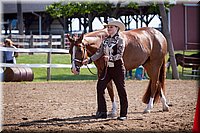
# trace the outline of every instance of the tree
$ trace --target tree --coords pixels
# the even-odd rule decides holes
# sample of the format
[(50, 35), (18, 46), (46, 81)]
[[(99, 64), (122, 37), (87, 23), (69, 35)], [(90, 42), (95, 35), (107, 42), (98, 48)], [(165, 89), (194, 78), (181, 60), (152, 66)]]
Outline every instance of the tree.
[(70, 17), (79, 16), (83, 18), (84, 18), (84, 22), (81, 22), (84, 28), (84, 32), (86, 32), (86, 29), (89, 25), (89, 31), (92, 31), (92, 23), (95, 17), (102, 13), (104, 13), (110, 10), (112, 5), (108, 3), (98, 2), (91, 2), (87, 1), (89, 2), (59, 2), (52, 4), (47, 7), (46, 6), (46, 10), (52, 17), (57, 18), (66, 17), (64, 18)]
[[(121, 8), (122, 2), (120, 2), (120, 1), (115, 4), (106, 2), (96, 2), (92, 1), (82, 2), (70, 2), (60, 1), (62, 2), (57, 2), (50, 5), (46, 7), (46, 11), (54, 18), (60, 18), (65, 17), (63, 18), (75, 17), (79, 17), (83, 18), (83, 22), (81, 21), (80, 20), (81, 26), (82, 24), (84, 28), (84, 32), (86, 32), (86, 29), (89, 25), (89, 31), (90, 33), (93, 29), (92, 28), (92, 23), (95, 18), (95, 17), (103, 15), (106, 19), (106, 16), (109, 17), (119, 18), (122, 14), (124, 12), (121, 12), (122, 6)], [(130, 9), (132, 13), (134, 8), (138, 9), (138, 4), (136, 3), (131, 2), (129, 3), (122, 8), (126, 8)]]
[(78, 9), (80, 9), (80, 13), (84, 19), (86, 21), (88, 18), (88, 21), (86, 22), (81, 24), (85, 25), (83, 24), (89, 24), (87, 25), (86, 25), (84, 29), (86, 29), (87, 26), (89, 26), (89, 32), (93, 31), (92, 28), (92, 23), (96, 16), (98, 16), (100, 14), (110, 10), (111, 8), (111, 4), (104, 3), (100, 2), (83, 2), (85, 3), (81, 3), (81, 7)]
[(17, 16), (18, 24), (19, 34), (22, 35), (23, 33), (23, 28), (24, 30), (23, 25), (23, 17), (22, 6), (21, 2), (17, 1)]
[(175, 79), (179, 79), (179, 75), (177, 70), (177, 66), (174, 54), (174, 50), (173, 43), (171, 37), (171, 36), (168, 25), (168, 21), (166, 12), (164, 4), (162, 3), (163, 4), (158, 4), (159, 6), (160, 13), (162, 18), (163, 28), (163, 32), (167, 40), (169, 53), (170, 59), (170, 61), (172, 65), (172, 78)]

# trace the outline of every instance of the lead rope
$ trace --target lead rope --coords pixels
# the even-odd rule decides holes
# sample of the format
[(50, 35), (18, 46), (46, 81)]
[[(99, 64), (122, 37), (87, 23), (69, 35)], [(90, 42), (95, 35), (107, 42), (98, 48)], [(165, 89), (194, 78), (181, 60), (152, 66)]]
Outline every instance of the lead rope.
[(90, 70), (90, 69), (88, 65), (86, 65), (90, 73), (94, 75), (98, 75), (94, 73)]
[[(105, 69), (104, 67), (105, 70), (103, 78), (99, 79), (101, 80), (104, 80), (107, 74), (108, 62), (109, 61), (105, 61)], [(108, 53), (104, 52), (105, 55)], [(101, 35), (101, 39), (102, 41), (102, 37)]]
[(107, 74), (107, 72), (108, 64), (106, 60), (105, 62), (105, 72), (103, 78), (99, 79), (102, 80), (104, 80)]
[[(107, 62), (105, 62), (105, 72), (103, 78), (100, 78), (100, 80), (104, 80), (107, 74), (107, 69), (108, 65), (107, 67)], [(90, 66), (86, 65), (90, 73), (94, 75), (98, 75), (94, 73), (93, 73), (89, 67)]]
[[(87, 68), (91, 74), (96, 75), (98, 74), (93, 73), (89, 67), (87, 63), (86, 67), (87, 65)], [(83, 59), (85, 59), (85, 57), (87, 50), (85, 45), (84, 50), (84, 55)]]
[[(104, 80), (107, 74), (107, 66), (108, 68), (107, 64), (108, 66), (107, 61), (105, 61), (105, 73), (103, 77), (104, 78), (99, 79), (102, 80)], [(86, 65), (90, 73), (94, 75), (98, 75), (94, 73), (93, 73), (89, 67), (88, 64)], [(86, 47), (85, 45), (84, 51), (84, 55), (83, 60), (85, 57), (85, 53), (87, 52)]]
[[(104, 80), (107, 74), (107, 68), (108, 68), (108, 61), (105, 61), (105, 68), (104, 68), (105, 70), (103, 78), (101, 78), (100, 80)], [(109, 53), (104, 51), (104, 53), (106, 55)], [(102, 36), (101, 36), (102, 37)], [(102, 39), (102, 38), (101, 39)]]

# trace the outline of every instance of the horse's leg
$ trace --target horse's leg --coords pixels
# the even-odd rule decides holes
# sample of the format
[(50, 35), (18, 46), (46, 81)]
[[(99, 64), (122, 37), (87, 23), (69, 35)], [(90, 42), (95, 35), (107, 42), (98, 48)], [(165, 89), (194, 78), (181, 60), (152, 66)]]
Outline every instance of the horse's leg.
[(169, 57), (166, 65), (167, 69), (168, 74), (170, 72), (170, 68), (171, 64), (170, 59)]
[[(156, 83), (151, 79), (150, 79), (149, 84), (147, 91), (148, 94), (149, 92), (148, 96), (149, 94), (149, 98), (147, 99), (149, 99), (147, 103), (147, 107), (145, 108), (144, 113), (150, 113), (150, 110), (153, 108), (154, 98), (157, 88)], [(151, 78), (151, 76), (149, 76), (150, 78)]]
[(157, 86), (156, 88), (157, 79), (158, 79), (157, 71), (155, 71), (151, 65), (151, 63), (149, 63), (149, 61), (145, 63), (144, 66), (150, 79), (148, 87), (143, 97), (143, 102), (147, 104), (147, 106), (144, 111), (144, 113), (150, 113), (150, 111), (153, 107), (154, 100), (154, 96), (156, 91)]
[[(145, 67), (150, 78), (150, 80), (149, 85), (145, 94), (143, 98), (143, 102), (147, 103), (147, 106), (145, 110), (144, 109), (144, 113), (149, 113), (150, 111), (153, 107), (154, 102), (157, 102), (161, 93), (161, 89), (164, 89), (165, 73), (165, 63), (163, 61), (161, 68), (159, 63), (155, 63), (151, 62), (150, 64), (150, 60), (148, 61), (144, 64), (144, 68)], [(162, 97), (165, 98), (163, 93), (162, 92)], [(166, 102), (166, 99), (162, 100)], [(151, 65), (154, 64), (153, 66)]]
[(165, 96), (162, 89), (161, 88), (161, 93), (160, 93), (162, 105), (163, 105), (163, 111), (169, 111), (169, 107), (166, 100)]
[(163, 111), (169, 111), (169, 106), (168, 105), (164, 94), (165, 90), (165, 81), (166, 77), (165, 66), (163, 64), (166, 64), (165, 63), (165, 57), (163, 60), (163, 63), (162, 65), (160, 69), (159, 80), (160, 88), (161, 86), (160, 93), (161, 100), (163, 107)]
[(112, 108), (110, 116), (111, 115), (112, 116), (116, 116), (117, 114), (117, 105), (114, 97), (114, 93), (112, 81), (110, 81), (107, 85), (107, 89), (112, 102)]

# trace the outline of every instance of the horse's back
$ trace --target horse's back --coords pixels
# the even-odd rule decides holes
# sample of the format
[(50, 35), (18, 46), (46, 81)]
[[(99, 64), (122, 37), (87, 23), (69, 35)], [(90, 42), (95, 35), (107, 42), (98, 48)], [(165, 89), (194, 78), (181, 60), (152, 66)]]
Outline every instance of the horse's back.
[(167, 51), (167, 45), (166, 40), (162, 33), (159, 31), (153, 28), (148, 27), (145, 27), (137, 29), (131, 30), (130, 30), (122, 32), (122, 33), (126, 38), (126, 48), (124, 54), (124, 62), (127, 69), (133, 69), (139, 66), (139, 65), (143, 65), (148, 59), (149, 58), (153, 59), (156, 58), (163, 58), (165, 55)]
[(143, 46), (148, 48), (150, 51), (155, 52), (157, 52), (153, 50), (163, 50), (161, 51), (166, 52), (167, 48), (167, 43), (166, 39), (162, 33), (158, 30), (154, 28), (148, 27), (142, 27), (144, 28), (140, 28), (131, 30), (124, 32), (127, 36), (131, 36), (133, 40), (134, 39), (135, 39), (135, 43), (137, 43)]
[(134, 29), (122, 32), (126, 35), (128, 36), (132, 35), (131, 36), (139, 37), (143, 38), (148, 37), (148, 39), (153, 40), (153, 39), (157, 39), (162, 42), (164, 42), (161, 44), (159, 45), (164, 45), (166, 44), (162, 44), (167, 42), (166, 41), (166, 40), (163, 34), (158, 30), (154, 28), (150, 27), (141, 27), (143, 28)]

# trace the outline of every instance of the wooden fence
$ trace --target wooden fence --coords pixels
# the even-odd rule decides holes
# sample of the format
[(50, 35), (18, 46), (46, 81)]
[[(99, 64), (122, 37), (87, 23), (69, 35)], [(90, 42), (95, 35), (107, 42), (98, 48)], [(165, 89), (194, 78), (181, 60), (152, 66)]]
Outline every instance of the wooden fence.
[[(65, 37), (64, 36), (66, 35), (13, 35), (9, 36), (1, 36), (3, 40), (5, 38), (11, 38), (14, 43), (14, 44), (19, 46), (20, 47), (16, 49), (4, 47), (0, 47), (0, 52), (5, 51), (12, 51), (22, 53), (47, 53), (47, 64), (12, 64), (0, 63), (0, 67), (23, 67), (40, 68), (44, 67), (47, 68), (47, 81), (51, 80), (51, 68), (71, 68), (71, 64), (52, 64), (51, 59), (51, 55), (52, 53), (61, 54), (69, 54), (69, 45)], [(96, 67), (92, 64), (89, 64), (88, 67), (90, 68), (94, 68)], [(81, 67), (84, 68), (88, 68), (85, 66)]]
[(21, 48), (48, 48), (50, 45), (53, 48), (57, 48), (68, 49), (70, 44), (67, 38), (66, 39), (66, 34), (58, 35), (32, 35), (34, 34), (28, 35), (16, 35), (10, 34), (12, 35), (1, 35), (1, 41), (3, 42), (4, 39), (7, 38), (11, 39), (14, 43), (14, 44), (19, 46)]

